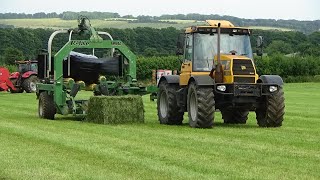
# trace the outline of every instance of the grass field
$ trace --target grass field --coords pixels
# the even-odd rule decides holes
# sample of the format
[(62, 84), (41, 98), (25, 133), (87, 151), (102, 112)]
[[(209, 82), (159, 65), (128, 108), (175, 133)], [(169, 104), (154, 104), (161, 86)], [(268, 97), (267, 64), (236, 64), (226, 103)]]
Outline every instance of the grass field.
[[(95, 19), (91, 20), (91, 24), (96, 28), (118, 28), (122, 29), (127, 28), (148, 27), (155, 28), (161, 28), (174, 27), (178, 29), (182, 29), (188, 27), (196, 25), (203, 25), (207, 23), (193, 20), (161, 20), (168, 22), (174, 22), (178, 24), (166, 23), (128, 23), (128, 21), (121, 20), (121, 18), (118, 19), (101, 20)], [(10, 25), (14, 25), (15, 27), (28, 28), (40, 28), (65, 29), (74, 28), (78, 25), (76, 20), (64, 20), (57, 18), (51, 18), (46, 19), (0, 19), (0, 24)], [(254, 29), (271, 30), (288, 31), (292, 31), (292, 29), (272, 27), (258, 26), (252, 26), (248, 28)]]
[(171, 126), (159, 125), (157, 120), (155, 103), (149, 101), (147, 96), (144, 97), (146, 124), (108, 125), (102, 125), (85, 123), (70, 117), (59, 116), (55, 121), (44, 120), (37, 117), (37, 101), (34, 94), (18, 94), (0, 93), (0, 179), (309, 179), (320, 179), (320, 84), (308, 83), (304, 84), (285, 84), (286, 108), (285, 122), (281, 128), (259, 128), (256, 124), (254, 113), (250, 113), (247, 125), (224, 125), (221, 120), (220, 113), (216, 113), (216, 120), (214, 129), (190, 129), (186, 123), (182, 126)]

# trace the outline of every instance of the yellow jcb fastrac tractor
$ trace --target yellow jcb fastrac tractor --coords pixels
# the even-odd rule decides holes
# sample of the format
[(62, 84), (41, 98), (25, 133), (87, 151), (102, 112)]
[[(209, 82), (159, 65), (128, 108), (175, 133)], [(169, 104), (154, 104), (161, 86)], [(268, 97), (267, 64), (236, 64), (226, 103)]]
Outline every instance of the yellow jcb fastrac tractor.
[[(283, 81), (281, 77), (277, 75), (257, 75), (256, 68), (253, 59), (253, 55), (250, 40), (251, 30), (247, 28), (236, 27), (228, 21), (216, 20), (207, 20), (208, 26), (193, 26), (189, 28), (178, 38), (177, 49), (177, 54), (183, 56), (180, 75), (176, 75), (162, 76), (159, 82), (159, 89), (157, 97), (157, 103), (158, 117), (161, 124), (176, 125), (182, 124), (184, 113), (188, 111), (189, 123), (190, 126), (196, 128), (211, 128), (213, 125), (215, 112), (220, 111), (224, 122), (230, 124), (245, 124), (248, 118), (249, 111), (255, 111), (257, 122), (260, 127), (278, 127), (282, 125), (285, 106), (283, 88)], [(263, 38), (260, 35), (257, 40), (257, 55), (262, 55)]]

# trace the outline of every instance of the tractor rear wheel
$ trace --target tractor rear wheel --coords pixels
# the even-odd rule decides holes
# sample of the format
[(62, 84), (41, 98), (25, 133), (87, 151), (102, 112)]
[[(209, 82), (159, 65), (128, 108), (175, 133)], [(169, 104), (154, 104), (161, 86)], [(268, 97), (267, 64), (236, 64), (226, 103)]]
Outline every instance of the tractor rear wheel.
[(184, 112), (180, 112), (180, 108), (178, 106), (177, 101), (176, 92), (179, 88), (179, 85), (175, 84), (169, 84), (165, 81), (161, 81), (159, 86), (159, 90), (157, 100), (157, 104), (158, 118), (160, 122), (160, 124), (175, 125), (180, 125), (182, 124)]
[(46, 92), (41, 92), (39, 96), (38, 113), (39, 117), (41, 118), (54, 120), (54, 117), (56, 113), (55, 103), (54, 105), (53, 97), (47, 94), (49, 93)]
[(189, 86), (188, 93), (188, 102), (187, 102), (189, 121), (189, 125), (194, 128), (211, 128), (213, 125), (215, 109), (215, 102), (213, 90), (211, 87), (198, 87), (195, 83), (191, 83)]
[(279, 87), (279, 90), (273, 94), (264, 98), (262, 103), (260, 107), (256, 109), (256, 116), (257, 122), (260, 127), (278, 127), (282, 126), (282, 123), (284, 118), (285, 110), (284, 112), (285, 106), (284, 99), (284, 93), (281, 87)]
[(35, 76), (33, 75), (24, 80), (23, 84), (22, 85), (23, 89), (28, 93), (32, 93), (36, 92), (36, 83), (40, 82), (39, 81), (39, 79)]
[(222, 119), (223, 119), (225, 124), (246, 124), (246, 122), (248, 118), (249, 111), (244, 109), (234, 108), (223, 108), (225, 109), (221, 109)]
[(14, 90), (10, 88), (10, 92), (13, 93), (22, 93), (24, 91), (23, 88), (19, 87), (16, 86), (17, 82), (18, 79), (10, 79), (11, 83), (14, 85), (16, 90)]

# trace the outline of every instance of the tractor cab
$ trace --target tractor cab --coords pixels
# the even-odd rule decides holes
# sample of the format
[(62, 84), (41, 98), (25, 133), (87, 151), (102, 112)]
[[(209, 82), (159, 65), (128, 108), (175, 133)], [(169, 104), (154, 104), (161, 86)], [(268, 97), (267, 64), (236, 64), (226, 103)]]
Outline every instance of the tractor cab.
[(30, 71), (38, 73), (37, 72), (38, 68), (37, 67), (37, 61), (16, 61), (16, 64), (18, 64), (18, 71), (23, 74), (24, 73)]
[[(258, 78), (252, 59), (253, 59), (253, 55), (250, 40), (250, 30), (246, 28), (235, 27), (233, 24), (228, 21), (207, 20), (208, 26), (194, 26), (187, 28), (183, 36), (178, 43), (178, 54), (185, 56), (181, 71), (183, 79), (182, 77), (179, 85), (187, 85), (190, 77), (194, 75), (208, 75), (210, 71), (215, 70), (218, 63), (218, 58), (219, 56), (223, 72), (222, 75), (223, 80), (219, 83), (231, 83), (238, 82), (255, 83)], [(220, 27), (218, 28), (218, 22), (219, 23)], [(219, 44), (219, 47), (216, 45)]]

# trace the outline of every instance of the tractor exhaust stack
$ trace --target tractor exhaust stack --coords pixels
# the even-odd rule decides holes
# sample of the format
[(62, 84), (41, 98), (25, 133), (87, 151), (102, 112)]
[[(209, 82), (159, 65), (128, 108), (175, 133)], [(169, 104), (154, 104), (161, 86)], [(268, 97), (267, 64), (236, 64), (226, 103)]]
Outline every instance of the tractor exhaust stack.
[(217, 34), (218, 35), (217, 40), (217, 66), (215, 70), (215, 82), (218, 83), (222, 83), (223, 81), (223, 70), (221, 62), (220, 51), (220, 46), (221, 30), (221, 23), (218, 23)]

